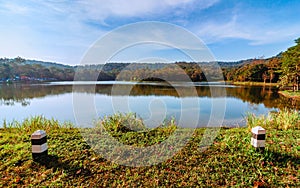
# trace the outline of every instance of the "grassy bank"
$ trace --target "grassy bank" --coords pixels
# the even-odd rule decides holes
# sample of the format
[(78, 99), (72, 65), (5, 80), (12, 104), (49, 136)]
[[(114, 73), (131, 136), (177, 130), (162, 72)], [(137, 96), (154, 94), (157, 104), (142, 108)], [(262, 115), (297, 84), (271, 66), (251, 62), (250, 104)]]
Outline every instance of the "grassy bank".
[(247, 86), (268, 86), (277, 87), (278, 85), (278, 83), (272, 83), (256, 82), (230, 82), (234, 85), (238, 85)]
[[(168, 160), (160, 164), (146, 167), (126, 167), (111, 162), (96, 154), (84, 140), (79, 131), (68, 124), (62, 125), (53, 120), (38, 117), (29, 119), (26, 123), (18, 123), (7, 125), (5, 129), (0, 129), (0, 185), (4, 187), (39, 186), (62, 187), (80, 186), (85, 187), (106, 187), (169, 186), (198, 186), (202, 187), (231, 186), (251, 187), (255, 185), (274, 187), (300, 186), (300, 129), (291, 126), (286, 131), (268, 127), (267, 131), (266, 148), (264, 153), (260, 153), (250, 146), (250, 133), (248, 128), (222, 129), (212, 145), (203, 152), (199, 151), (199, 144), (205, 129), (196, 130), (191, 140), (184, 149)], [(108, 129), (114, 137), (127, 144), (134, 145), (150, 145), (160, 141), (172, 133), (176, 127), (171, 120), (167, 125), (148, 131), (152, 134), (140, 138), (144, 129), (140, 121), (135, 118), (120, 116), (108, 117), (100, 122)], [(32, 162), (31, 151), (30, 134), (36, 129), (47, 129), (49, 150), (49, 162)], [(132, 132), (123, 125), (134, 124), (138, 132)], [(19, 126), (14, 128), (15, 124)]]
[(300, 100), (300, 91), (296, 91), (294, 92), (290, 90), (285, 90), (283, 91), (279, 91), (278, 93), (288, 98), (292, 98), (298, 100)]

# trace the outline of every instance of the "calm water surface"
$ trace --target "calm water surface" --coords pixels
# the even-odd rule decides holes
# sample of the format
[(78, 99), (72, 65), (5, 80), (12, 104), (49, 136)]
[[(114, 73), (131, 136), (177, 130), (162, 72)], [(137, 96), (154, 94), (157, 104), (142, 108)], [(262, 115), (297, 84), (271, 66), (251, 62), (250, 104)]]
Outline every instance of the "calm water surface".
[[(52, 118), (57, 119), (62, 122), (69, 121), (76, 123), (76, 119), (74, 113), (74, 100), (73, 95), (78, 95), (83, 98), (92, 96), (94, 105), (91, 109), (95, 108), (97, 113), (95, 119), (119, 112), (125, 113), (131, 111), (143, 118), (148, 126), (156, 126), (166, 119), (173, 117), (178, 121), (181, 117), (183, 111), (188, 112), (190, 117), (199, 117), (199, 126), (206, 126), (211, 114), (212, 104), (223, 104), (216, 108), (221, 108), (226, 105), (223, 124), (225, 126), (245, 126), (245, 115), (249, 112), (256, 114), (266, 114), (271, 111), (275, 111), (283, 107), (294, 108), (299, 108), (300, 105), (277, 94), (276, 88), (223, 85), (218, 83), (210, 83), (209, 85), (204, 83), (178, 83), (170, 85), (159, 83), (108, 82), (98, 82), (94, 88), (94, 83), (84, 83), (76, 82), (76, 92), (72, 91), (74, 82), (52, 82), (54, 83), (34, 84), (22, 84), (0, 85), (0, 118), (2, 127), (4, 119), (8, 122), (15, 120), (21, 121), (26, 118), (37, 115), (42, 115), (48, 118)], [(185, 102), (190, 103), (194, 101), (198, 101), (198, 112), (195, 108), (195, 103), (193, 106), (185, 105)], [(194, 123), (185, 121), (185, 128)], [(92, 118), (86, 110), (87, 118)], [(196, 91), (197, 95), (192, 93)], [(190, 118), (193, 122), (193, 118)]]

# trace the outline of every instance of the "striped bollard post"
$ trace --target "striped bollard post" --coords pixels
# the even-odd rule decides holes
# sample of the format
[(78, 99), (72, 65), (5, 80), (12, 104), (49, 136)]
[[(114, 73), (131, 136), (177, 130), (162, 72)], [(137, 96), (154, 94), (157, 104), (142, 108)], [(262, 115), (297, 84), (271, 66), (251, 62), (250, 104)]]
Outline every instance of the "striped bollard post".
[(260, 126), (258, 126), (251, 129), (252, 134), (251, 141), (251, 145), (255, 147), (256, 148), (263, 150), (264, 150), (265, 146), (266, 132), (266, 130)]
[(37, 130), (31, 135), (32, 151), (32, 156), (34, 161), (41, 159), (44, 157), (47, 157), (48, 153), (47, 139), (46, 132), (42, 130)]

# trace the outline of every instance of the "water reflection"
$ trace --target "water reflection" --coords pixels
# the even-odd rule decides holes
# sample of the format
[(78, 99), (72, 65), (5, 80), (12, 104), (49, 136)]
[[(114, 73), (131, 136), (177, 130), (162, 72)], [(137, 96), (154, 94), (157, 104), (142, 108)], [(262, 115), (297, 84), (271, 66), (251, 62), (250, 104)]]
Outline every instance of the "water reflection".
[[(300, 101), (296, 101), (291, 99), (288, 99), (278, 94), (276, 88), (268, 87), (260, 87), (242, 86), (234, 87), (230, 86), (214, 85), (209, 86), (203, 85), (197, 85), (196, 89), (199, 97), (220, 98), (218, 97), (237, 98), (244, 102), (247, 102), (251, 104), (262, 104), (268, 108), (277, 108), (281, 109), (286, 107), (296, 109), (300, 109)], [(101, 95), (127, 96), (128, 92), (125, 92), (128, 87), (132, 87), (129, 96), (161, 96), (185, 97), (193, 96), (193, 88), (185, 85), (179, 85), (175, 88), (169, 85), (163, 84), (149, 84), (147, 83), (134, 85), (122, 84), (115, 85), (106, 83), (102, 85), (98, 85), (94, 88), (82, 84), (80, 87), (76, 87), (76, 92), (93, 94), (91, 93), (103, 94)], [(53, 84), (22, 84), (0, 85), (0, 106), (6, 105), (7, 106), (12, 106), (18, 103), (24, 106), (30, 105), (31, 99), (44, 98), (50, 96), (56, 96), (68, 93), (72, 93), (72, 85), (70, 83), (66, 85), (51, 83)], [(114, 91), (112, 94), (112, 89), (114, 86)], [(177, 91), (180, 90), (180, 96)], [(226, 93), (224, 93), (224, 86)]]

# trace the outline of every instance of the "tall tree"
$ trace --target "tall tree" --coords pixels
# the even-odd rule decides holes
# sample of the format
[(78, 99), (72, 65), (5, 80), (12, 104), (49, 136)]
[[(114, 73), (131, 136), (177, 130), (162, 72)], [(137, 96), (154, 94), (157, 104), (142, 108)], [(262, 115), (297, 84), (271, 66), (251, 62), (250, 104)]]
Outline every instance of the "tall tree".
[(296, 41), (295, 39), (296, 44), (295, 46), (288, 48), (288, 50), (283, 53), (282, 56), (282, 71), (281, 82), (283, 86), (284, 86), (291, 83), (293, 86), (293, 91), (297, 90), (298, 92), (299, 88), (300, 66), (300, 39), (299, 37)]

